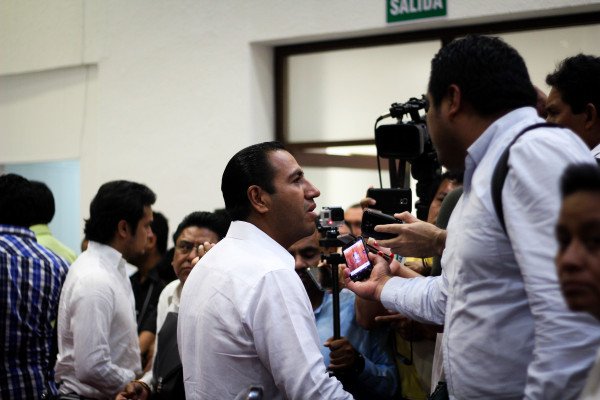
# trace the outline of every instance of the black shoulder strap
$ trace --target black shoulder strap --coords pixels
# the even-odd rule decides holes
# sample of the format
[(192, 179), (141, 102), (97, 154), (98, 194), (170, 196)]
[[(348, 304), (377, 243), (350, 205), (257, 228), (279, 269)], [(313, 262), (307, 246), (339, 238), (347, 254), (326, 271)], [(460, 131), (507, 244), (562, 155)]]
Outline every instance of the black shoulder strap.
[(491, 192), (493, 204), (500, 223), (505, 233), (506, 233), (506, 229), (503, 212), (502, 203), (502, 190), (508, 171), (508, 160), (510, 152), (510, 149), (515, 142), (526, 132), (542, 127), (559, 127), (558, 125), (546, 122), (532, 125), (525, 128), (518, 134), (515, 137), (502, 153), (492, 175), (492, 192)]

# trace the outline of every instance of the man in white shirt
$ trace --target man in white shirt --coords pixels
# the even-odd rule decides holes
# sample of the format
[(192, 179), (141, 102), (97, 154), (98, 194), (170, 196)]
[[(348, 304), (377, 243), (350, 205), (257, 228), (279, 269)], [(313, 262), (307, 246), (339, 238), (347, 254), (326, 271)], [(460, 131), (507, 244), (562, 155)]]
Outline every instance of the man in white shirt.
[[(492, 202), (491, 189), (492, 174), (501, 154), (523, 129), (543, 121), (535, 111), (536, 95), (523, 60), (515, 50), (497, 38), (468, 36), (443, 47), (433, 59), (427, 97), (430, 104), (427, 119), (429, 130), (441, 163), (452, 171), (464, 170), (464, 191), (451, 216), (446, 235), (440, 230), (443, 272), (439, 277), (405, 279), (391, 276), (389, 265), (380, 257), (374, 256), (375, 267), (368, 281), (355, 283), (346, 278), (346, 285), (360, 296), (381, 301), (385, 307), (416, 320), (444, 325), (444, 366), (451, 398), (554, 399), (573, 399), (577, 397), (592, 363), (595, 350), (600, 344), (600, 324), (589, 316), (573, 314), (566, 306), (561, 295), (553, 262), (556, 246), (553, 233), (559, 207), (558, 180), (565, 167), (572, 162), (595, 163), (582, 140), (567, 129), (541, 127), (525, 133), (510, 149), (509, 170), (501, 193), (507, 233), (502, 228)], [(403, 234), (398, 225), (384, 225), (375, 230)], [(379, 241), (380, 246), (393, 247), (401, 238)]]
[(178, 344), (183, 366), (186, 399), (232, 399), (254, 387), (263, 392), (263, 399), (348, 399), (352, 396), (345, 392), (338, 380), (328, 376), (322, 357), (312, 307), (305, 290), (294, 269), (294, 259), (286, 249), (298, 240), (313, 233), (316, 216), (314, 199), (321, 194), (306, 178), (293, 156), (279, 142), (266, 142), (243, 149), (228, 162), (222, 177), (222, 190), (226, 208), (233, 221), (226, 237), (211, 249), (192, 270), (182, 291), (178, 327)]
[(561, 62), (555, 72), (546, 76), (546, 83), (552, 87), (546, 102), (547, 120), (567, 127), (581, 137), (591, 150), (594, 157), (600, 161), (600, 57), (589, 55), (580, 54), (565, 59)]
[(88, 247), (71, 266), (61, 293), (58, 316), (58, 340), (59, 352), (56, 365), (55, 379), (60, 386), (59, 391), (61, 398), (72, 399), (84, 398), (101, 399), (113, 398), (127, 383), (141, 374), (141, 362), (136, 322), (134, 298), (130, 282), (126, 273), (126, 261), (143, 253), (147, 240), (151, 235), (152, 209), (156, 196), (149, 188), (141, 184), (127, 181), (113, 181), (103, 184), (90, 204), (90, 217), (85, 223), (85, 234), (89, 241)]

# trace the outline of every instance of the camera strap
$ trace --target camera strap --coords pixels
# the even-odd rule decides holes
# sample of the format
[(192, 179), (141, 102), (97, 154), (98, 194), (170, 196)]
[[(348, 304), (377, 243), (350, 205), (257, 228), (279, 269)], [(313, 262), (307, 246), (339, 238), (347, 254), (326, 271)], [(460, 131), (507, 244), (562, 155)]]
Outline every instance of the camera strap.
[(502, 204), (502, 189), (509, 169), (508, 160), (510, 153), (510, 149), (517, 140), (525, 133), (532, 130), (543, 127), (560, 127), (559, 125), (552, 123), (545, 122), (543, 123), (539, 123), (526, 127), (520, 132), (519, 132), (502, 153), (492, 175), (491, 187), (492, 191), (491, 193), (493, 204), (500, 223), (506, 235), (507, 234)]

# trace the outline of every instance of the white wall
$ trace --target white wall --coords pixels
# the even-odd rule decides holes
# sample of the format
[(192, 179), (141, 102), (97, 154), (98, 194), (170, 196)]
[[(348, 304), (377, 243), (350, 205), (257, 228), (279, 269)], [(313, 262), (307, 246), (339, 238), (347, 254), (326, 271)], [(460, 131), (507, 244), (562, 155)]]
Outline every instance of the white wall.
[[(220, 177), (225, 164), (234, 152), (250, 144), (274, 138), (272, 45), (363, 35), (577, 12), (600, 9), (600, 0), (448, 0), (448, 17), (432, 21), (387, 25), (385, 21), (385, 1), (344, 0), (262, 1), (181, 0), (177, 1), (59, 0), (0, 0), (0, 93), (10, 86), (12, 94), (0, 97), (0, 163), (47, 160), (76, 157), (80, 159), (82, 220), (88, 213), (88, 204), (101, 183), (113, 179), (130, 179), (148, 184), (159, 195), (155, 209), (165, 212), (172, 229), (184, 215), (193, 210), (221, 208)], [(40, 84), (40, 76), (62, 77), (75, 85), (70, 91), (65, 86)]]

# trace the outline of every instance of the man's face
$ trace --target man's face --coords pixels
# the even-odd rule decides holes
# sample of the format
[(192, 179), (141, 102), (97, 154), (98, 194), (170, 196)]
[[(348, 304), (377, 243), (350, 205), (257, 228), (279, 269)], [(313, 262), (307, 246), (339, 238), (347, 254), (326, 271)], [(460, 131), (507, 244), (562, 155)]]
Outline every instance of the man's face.
[(464, 170), (464, 165), (466, 153), (466, 149), (462, 149), (450, 125), (448, 120), (444, 115), (444, 99), (437, 108), (433, 103), (431, 95), (428, 93), (426, 97), (429, 107), (427, 114), (427, 127), (441, 164), (452, 170), (459, 171)]
[(567, 304), (571, 310), (588, 312), (600, 320), (600, 192), (580, 191), (567, 196), (563, 201), (556, 230), (556, 234), (559, 247), (555, 260), (562, 292)]
[(267, 215), (272, 232), (276, 235), (276, 239), (283, 247), (287, 248), (298, 240), (309, 235), (314, 232), (317, 215), (314, 211), (316, 205), (313, 199), (320, 195), (320, 191), (306, 179), (302, 170), (292, 155), (286, 151), (278, 150), (269, 152), (269, 160), (274, 172), (273, 185), (276, 193), (268, 194), (270, 201), (270, 207)]
[(175, 244), (175, 250), (172, 262), (172, 264), (175, 274), (182, 284), (184, 284), (194, 266), (191, 261), (198, 256), (197, 250), (199, 245), (203, 244), (204, 242), (217, 243), (219, 239), (217, 234), (211, 230), (203, 227), (193, 226), (189, 226), (182, 231)]
[(126, 253), (127, 257), (124, 257), (129, 261), (141, 256), (146, 252), (146, 245), (149, 239), (153, 234), (151, 227), (153, 220), (152, 210), (150, 206), (144, 206), (144, 210), (142, 218), (139, 220), (135, 234), (130, 236), (128, 242)]
[(344, 219), (347, 225), (349, 225), (352, 234), (356, 236), (361, 236), (361, 228), (362, 216), (363, 212), (361, 207), (351, 207), (346, 211), (344, 215)]
[(441, 205), (443, 201), (450, 191), (460, 186), (460, 184), (458, 184), (454, 181), (449, 179), (444, 179), (440, 185), (430, 205), (429, 209), (427, 222), (435, 225), (438, 216)]
[(295, 259), (295, 269), (302, 281), (307, 291), (313, 290), (316, 286), (308, 274), (307, 269), (315, 267), (319, 264), (321, 253), (319, 246), (319, 234), (315, 229), (315, 233), (298, 241), (291, 246), (288, 250)]
[(547, 116), (546, 121), (562, 125), (570, 129), (584, 140), (588, 147), (593, 148), (596, 144), (592, 145), (586, 137), (586, 131), (585, 127), (586, 119), (586, 114), (583, 112), (578, 114), (574, 114), (570, 105), (564, 102), (561, 93), (555, 88), (553, 86), (548, 96), (546, 106)]

